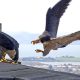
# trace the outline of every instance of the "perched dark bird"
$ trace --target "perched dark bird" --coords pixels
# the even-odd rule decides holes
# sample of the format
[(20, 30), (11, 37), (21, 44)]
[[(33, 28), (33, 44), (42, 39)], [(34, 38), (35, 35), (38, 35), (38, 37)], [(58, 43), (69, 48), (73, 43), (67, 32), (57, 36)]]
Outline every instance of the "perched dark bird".
[[(45, 30), (42, 34), (42, 35), (39, 36), (39, 39), (35, 40), (32, 41), (33, 44), (36, 44), (41, 42), (42, 43), (43, 43), (50, 40), (54, 38), (56, 38), (57, 34), (58, 27), (61, 16), (62, 16), (66, 9), (69, 4), (69, 2), (72, 0), (60, 0), (53, 8), (49, 8), (46, 15), (46, 25)], [(46, 53), (45, 52), (45, 54), (46, 54)]]
[(7, 53), (10, 57), (10, 58), (16, 62), (18, 61), (19, 56), (19, 52), (18, 47), (19, 49), (19, 44), (14, 38), (3, 32), (0, 32), (0, 54), (4, 55), (5, 58), (4, 52), (5, 53)]

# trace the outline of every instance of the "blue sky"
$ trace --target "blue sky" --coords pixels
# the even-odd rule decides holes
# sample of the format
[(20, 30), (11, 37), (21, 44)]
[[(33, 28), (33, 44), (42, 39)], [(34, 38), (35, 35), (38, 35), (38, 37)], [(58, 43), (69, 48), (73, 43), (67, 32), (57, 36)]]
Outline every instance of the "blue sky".
[[(22, 32), (18, 33), (20, 32), (15, 32), (15, 34), (10, 32), (11, 33), (7, 33), (9, 34), (16, 39), (19, 43), (20, 44), (19, 51), (20, 55), (19, 53), (20, 57), (42, 57), (42, 53), (36, 53), (35, 50), (38, 49), (42, 49), (43, 51), (43, 45), (42, 44), (32, 45), (31, 42), (32, 40), (37, 38), (39, 34), (35, 34), (24, 32)], [(80, 41), (78, 41), (80, 40), (76, 41), (67, 46), (63, 48), (59, 48), (58, 50), (53, 50), (45, 57), (53, 57), (66, 56), (66, 55), (69, 56), (73, 56), (80, 57)]]
[[(46, 13), (49, 7), (53, 7), (59, 0), (0, 0), (0, 22), (2, 23), (2, 27), (4, 32), (8, 33), (14, 37), (15, 37), (15, 36), (17, 32), (21, 33), (24, 32), (36, 34), (40, 34), (44, 31), (45, 27), (45, 23)], [(66, 35), (73, 32), (78, 31), (80, 30), (80, 2), (79, 0), (72, 0), (72, 2), (70, 2), (70, 4), (67, 9), (63, 16), (61, 18), (58, 31), (58, 36)], [(61, 49), (60, 49), (57, 51), (50, 52), (52, 53), (47, 56), (52, 56), (67, 55), (67, 54), (69, 55), (71, 54), (76, 56), (76, 55), (78, 56), (80, 52), (79, 49), (80, 45), (72, 45), (74, 46), (69, 46), (65, 48)], [(20, 56), (42, 56), (41, 54), (37, 54), (34, 52), (35, 48), (40, 46), (41, 45), (35, 46), (34, 46), (30, 44), (27, 44), (27, 46), (25, 41), (25, 44), (24, 46), (21, 42), (20, 45)], [(26, 41), (29, 36), (25, 35), (27, 36), (24, 36)], [(36, 39), (38, 36), (33, 37)], [(15, 38), (18, 39), (18, 37)], [(53, 54), (52, 54), (53, 52), (55, 53)], [(28, 40), (27, 42), (29, 42)], [(42, 48), (41, 46), (40, 48)]]
[[(80, 57), (80, 45), (68, 45), (68, 46), (64, 48), (60, 48), (57, 50), (53, 50), (45, 57), (54, 57), (67, 56), (73, 56)], [(33, 46), (31, 45), (21, 45), (20, 48), (20, 57), (43, 57), (42, 54), (43, 53), (36, 53), (34, 50), (38, 48), (38, 49), (42, 49), (43, 51), (42, 46), (42, 45)]]

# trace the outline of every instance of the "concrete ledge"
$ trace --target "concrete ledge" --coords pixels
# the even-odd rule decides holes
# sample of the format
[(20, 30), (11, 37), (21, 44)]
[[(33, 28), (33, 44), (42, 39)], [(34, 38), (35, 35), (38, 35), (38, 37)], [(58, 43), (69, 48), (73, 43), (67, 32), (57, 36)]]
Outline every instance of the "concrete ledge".
[(0, 80), (80, 80), (80, 75), (77, 75), (68, 73), (53, 71), (47, 70), (45, 69), (35, 68), (23, 65), (17, 64), (12, 64), (4, 63), (0, 63)]

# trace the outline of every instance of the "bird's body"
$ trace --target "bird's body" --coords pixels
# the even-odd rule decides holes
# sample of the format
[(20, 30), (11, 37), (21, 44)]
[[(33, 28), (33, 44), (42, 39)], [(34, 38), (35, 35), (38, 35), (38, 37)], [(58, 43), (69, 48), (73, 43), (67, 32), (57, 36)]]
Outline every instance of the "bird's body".
[[(17, 61), (18, 61), (19, 54), (18, 56), (19, 53), (18, 52), (19, 44), (14, 38), (3, 32), (0, 32), (0, 52), (1, 50), (0, 54), (4, 55), (5, 52), (9, 54), (7, 55), (11, 56), (9, 57), (13, 59), (12, 60)], [(15, 58), (13, 58), (13, 57), (14, 57)]]
[[(56, 38), (57, 39), (56, 42), (58, 39), (55, 37), (57, 37), (57, 33), (60, 20), (61, 16), (62, 16), (66, 9), (69, 4), (69, 2), (72, 0), (60, 0), (56, 5), (51, 8), (48, 9), (46, 16), (46, 25), (45, 30), (39, 37), (39, 39), (35, 40), (32, 41), (33, 44), (36, 44), (41, 42), (45, 48), (46, 45), (47, 47), (46, 51), (44, 47), (44, 50), (44, 54), (42, 55), (49, 53), (49, 49), (51, 49), (52, 49), (52, 47), (51, 42), (53, 44), (54, 43), (53, 47), (54, 45), (56, 50), (56, 47), (55, 39), (53, 39), (53, 41), (50, 39), (54, 38)], [(39, 50), (34, 50), (37, 52), (43, 52), (43, 51)], [(51, 48), (50, 47), (50, 46), (48, 48), (47, 44), (50, 45), (51, 45)], [(61, 40), (61, 38), (59, 39), (60, 40)], [(49, 40), (49, 44), (48, 42)]]
[[(65, 36), (59, 37), (58, 37), (49, 41), (47, 41), (43, 43), (44, 51), (42, 51), (43, 55), (44, 56), (45, 56), (52, 50), (57, 50), (58, 48), (62, 48), (67, 46), (69, 44), (73, 42), (73, 41), (80, 40), (80, 31), (78, 31), (76, 32)], [(40, 51), (42, 50), (39, 50), (36, 52)]]

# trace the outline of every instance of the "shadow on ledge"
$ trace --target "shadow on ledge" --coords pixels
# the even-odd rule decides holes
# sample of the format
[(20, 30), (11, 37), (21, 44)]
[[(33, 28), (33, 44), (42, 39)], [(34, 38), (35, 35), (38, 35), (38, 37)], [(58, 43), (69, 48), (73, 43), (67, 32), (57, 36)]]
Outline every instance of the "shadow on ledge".
[(80, 75), (78, 75), (67, 73), (62, 72), (52, 71), (44, 69), (36, 68), (31, 67), (22, 65), (20, 64), (12, 64), (4, 63), (0, 63), (0, 80), (80, 80)]

